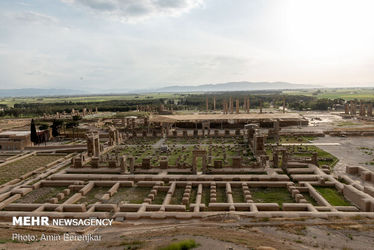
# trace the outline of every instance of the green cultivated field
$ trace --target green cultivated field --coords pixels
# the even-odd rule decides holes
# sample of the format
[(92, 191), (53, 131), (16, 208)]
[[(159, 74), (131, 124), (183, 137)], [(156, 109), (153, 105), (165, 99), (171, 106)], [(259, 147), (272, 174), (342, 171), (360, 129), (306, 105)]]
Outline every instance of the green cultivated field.
[(330, 99), (337, 99), (339, 98), (347, 100), (351, 100), (355, 99), (360, 100), (374, 100), (374, 89), (372, 88), (351, 88), (347, 89), (341, 88), (343, 89), (321, 89), (318, 91), (317, 89), (305, 90), (283, 91), (284, 94), (291, 95), (298, 95), (313, 96), (318, 98), (321, 99), (325, 98)]
[(125, 95), (127, 94), (121, 95), (103, 95), (81, 96), (64, 96), (42, 97), (29, 97), (21, 98), (15, 97), (17, 98), (0, 98), (0, 104), (5, 104), (12, 107), (17, 103), (54, 103), (77, 102), (100, 102), (116, 100), (150, 100), (164, 98), (180, 98), (184, 96), (184, 94), (164, 93), (151, 93), (149, 94), (131, 94)]

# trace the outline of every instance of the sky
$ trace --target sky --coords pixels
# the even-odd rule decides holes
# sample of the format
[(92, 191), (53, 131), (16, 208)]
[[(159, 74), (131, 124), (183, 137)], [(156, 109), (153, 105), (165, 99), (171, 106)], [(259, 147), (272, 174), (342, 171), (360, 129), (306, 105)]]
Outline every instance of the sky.
[(276, 81), (337, 87), (374, 86), (374, 14), (374, 1), (370, 0), (0, 0), (0, 89), (21, 88), (61, 88), (102, 91), (119, 89), (123, 90), (150, 89), (174, 85), (193, 85), (239, 81), (267, 82)]

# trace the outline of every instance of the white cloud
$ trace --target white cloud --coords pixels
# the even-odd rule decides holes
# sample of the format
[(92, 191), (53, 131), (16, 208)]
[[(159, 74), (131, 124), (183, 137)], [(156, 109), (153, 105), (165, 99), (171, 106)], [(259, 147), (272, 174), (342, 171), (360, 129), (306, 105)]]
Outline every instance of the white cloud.
[(54, 17), (36, 12), (32, 11), (22, 11), (24, 12), (19, 12), (15, 13), (13, 17), (18, 20), (27, 23), (34, 23), (47, 25), (51, 24), (55, 24), (58, 23), (58, 19)]
[(112, 18), (116, 18), (122, 21), (131, 22), (142, 20), (157, 16), (178, 16), (191, 10), (192, 9), (202, 5), (204, 0), (60, 0), (66, 3), (85, 7), (96, 13), (103, 14)]

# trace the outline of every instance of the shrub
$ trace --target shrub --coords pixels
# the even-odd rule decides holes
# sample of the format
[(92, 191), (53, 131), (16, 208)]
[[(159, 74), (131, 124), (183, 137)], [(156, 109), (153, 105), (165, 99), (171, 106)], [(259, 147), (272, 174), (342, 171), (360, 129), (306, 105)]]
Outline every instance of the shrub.
[(187, 250), (192, 249), (198, 246), (198, 245), (195, 241), (191, 239), (186, 239), (188, 240), (184, 240), (177, 242), (172, 243), (165, 247), (160, 248), (160, 250)]

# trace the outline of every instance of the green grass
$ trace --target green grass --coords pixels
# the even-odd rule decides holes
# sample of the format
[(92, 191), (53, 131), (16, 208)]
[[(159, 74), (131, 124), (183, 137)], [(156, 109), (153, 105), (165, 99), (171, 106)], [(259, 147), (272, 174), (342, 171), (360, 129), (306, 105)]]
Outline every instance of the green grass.
[(171, 198), (170, 204), (178, 205), (182, 204), (182, 200), (184, 192), (184, 187), (182, 188), (183, 187), (179, 187), (177, 188), (176, 188)]
[(306, 200), (310, 203), (315, 206), (318, 206), (318, 204), (312, 196), (308, 193), (302, 193), (302, 194)]
[[(306, 143), (312, 141), (316, 139), (316, 137), (312, 136), (280, 136), (279, 141), (281, 143)], [(268, 138), (267, 143), (275, 143), (275, 140), (273, 139), (269, 139)]]
[(208, 207), (210, 200), (210, 189), (211, 188), (207, 187), (204, 186), (203, 188), (201, 202), (205, 204), (206, 209), (208, 209)]
[(216, 202), (219, 203), (226, 203), (227, 201), (226, 188), (224, 187), (217, 187), (216, 190)]
[(281, 208), (283, 203), (295, 203), (291, 195), (286, 188), (271, 188), (268, 187), (264, 188), (250, 188), (253, 200), (256, 203), (278, 203)]
[[(158, 149), (152, 148), (150, 144), (157, 142), (159, 140), (153, 139), (148, 140), (141, 140), (140, 139), (140, 144), (142, 141), (145, 143), (140, 145), (138, 141), (131, 140), (133, 141), (128, 142), (130, 145), (123, 146), (120, 152), (120, 155), (135, 156), (135, 164), (138, 165), (142, 163), (142, 159), (148, 157), (151, 159), (151, 166), (158, 166), (160, 163), (160, 157), (165, 155), (168, 159), (168, 164), (173, 166), (177, 164), (177, 159), (180, 159), (179, 163), (181, 164), (185, 163), (186, 164), (192, 165), (193, 154), (194, 146), (184, 146), (184, 148), (177, 146), (174, 147), (169, 145), (169, 152), (162, 152)], [(244, 165), (250, 165), (254, 159), (253, 155), (250, 152), (244, 145), (237, 145), (233, 146), (226, 146), (226, 159), (227, 163), (223, 165), (232, 165), (232, 158), (238, 155), (244, 151), (247, 153), (241, 155), (243, 156), (242, 163)], [(211, 153), (212, 159), (211, 165), (216, 160), (222, 160), (223, 162), (224, 156), (223, 149), (218, 146), (213, 146)], [(197, 167), (198, 171), (201, 171), (202, 165), (202, 159), (200, 156), (197, 160)], [(208, 146), (201, 146), (200, 148), (209, 152)], [(113, 155), (116, 153), (113, 151), (109, 153)]]
[(338, 121), (337, 126), (341, 127), (346, 126), (357, 126), (361, 124), (349, 121), (341, 121), (343, 122), (339, 122)]
[(0, 98), (0, 104), (5, 104), (12, 107), (17, 103), (54, 103), (77, 102), (83, 103), (88, 102), (100, 102), (116, 100), (151, 100), (163, 98), (179, 98), (183, 96), (181, 94), (169, 93), (152, 93), (148, 94), (143, 94), (113, 95), (106, 95), (76, 96), (71, 96), (49, 97), (38, 97), (16, 98), (11, 97), (7, 98)]
[(87, 202), (88, 204), (92, 204), (98, 201), (100, 201), (101, 197), (111, 188), (109, 187), (94, 187), (80, 200), (76, 203), (83, 203)]
[(117, 192), (113, 195), (109, 201), (109, 203), (115, 203), (122, 202), (126, 204), (141, 204), (151, 191), (151, 188), (145, 187), (137, 187), (133, 186), (135, 187), (120, 187)]
[(318, 158), (325, 158), (328, 160), (318, 160), (318, 162), (319, 166), (326, 165), (327, 165), (331, 168), (333, 168), (339, 160), (338, 159), (338, 158), (331, 154), (321, 149), (316, 146), (299, 146), (302, 148), (306, 150), (307, 151), (304, 151), (296, 152), (295, 156), (306, 157), (310, 157), (312, 156), (312, 152), (317, 152)]
[(159, 248), (159, 250), (187, 250), (195, 248), (199, 246), (194, 240), (190, 239), (185, 239), (187, 240), (184, 240), (172, 243), (167, 246)]
[(162, 191), (159, 190), (158, 189), (157, 194), (152, 202), (152, 204), (161, 205), (163, 203), (164, 199), (167, 194), (167, 191)]
[(374, 98), (374, 89), (372, 88), (342, 88), (340, 89), (323, 89), (318, 93), (317, 94), (315, 89), (307, 90), (284, 91), (283, 92), (284, 94), (291, 95), (295, 95), (314, 96), (320, 99), (326, 98), (329, 99), (337, 99), (341, 98), (345, 100), (351, 100), (355, 99), (360, 100), (373, 100)]
[(21, 241), (9, 239), (0, 239), (0, 244), (5, 244), (9, 242), (16, 243), (21, 243)]
[(336, 206), (351, 206), (351, 204), (346, 200), (342, 194), (338, 192), (335, 188), (325, 187), (320, 187), (316, 186), (318, 187), (314, 187), (331, 205)]
[(190, 196), (189, 201), (186, 207), (186, 210), (188, 211), (192, 211), (194, 210), (190, 210), (190, 204), (195, 203), (196, 203), (197, 189), (199, 188), (195, 187), (192, 187)]
[(241, 187), (234, 187), (236, 188), (232, 188), (232, 194), (234, 203), (243, 203), (245, 202), (244, 197), (243, 191)]
[(0, 168), (0, 184), (4, 184), (5, 183), (21, 176), (38, 168), (43, 167), (46, 165), (63, 157), (64, 156), (45, 155), (47, 156), (41, 155), (34, 155), (29, 157), (28, 157), (5, 165), (1, 167)]
[(15, 203), (45, 203), (49, 202), (50, 199), (56, 197), (57, 194), (63, 191), (66, 187), (41, 187), (39, 188), (34, 190), (27, 194), (23, 197), (15, 201)]

